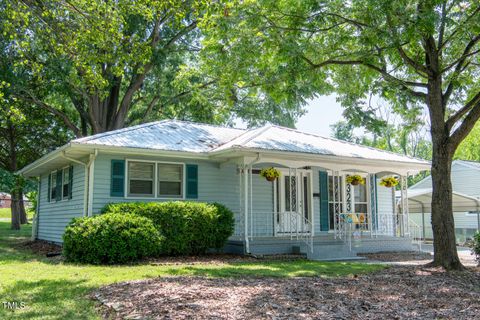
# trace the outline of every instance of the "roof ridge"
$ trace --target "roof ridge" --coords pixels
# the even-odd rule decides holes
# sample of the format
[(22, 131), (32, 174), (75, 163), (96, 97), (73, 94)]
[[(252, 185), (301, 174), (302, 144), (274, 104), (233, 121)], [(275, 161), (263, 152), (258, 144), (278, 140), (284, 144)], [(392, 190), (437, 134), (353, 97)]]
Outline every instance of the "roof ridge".
[(324, 136), (316, 134), (301, 131), (297, 129), (290, 128), (277, 125), (271, 125), (274, 127), (299, 133), (306, 135), (338, 142), (349, 145), (354, 146), (356, 146), (369, 149), (394, 155), (400, 155), (414, 160), (429, 161), (424, 159), (414, 157), (407, 155), (397, 153), (392, 151), (386, 150), (381, 149), (348, 141), (343, 140), (331, 137)]
[(96, 134), (89, 136), (83, 137), (76, 139), (75, 139), (70, 142), (82, 142), (89, 141), (100, 138), (120, 133), (137, 130), (139, 129), (148, 127), (165, 122), (171, 121), (172, 120), (165, 119), (163, 120), (162, 120), (151, 122), (141, 124), (134, 126), (119, 129)]
[(264, 126), (251, 129), (239, 129), (244, 131), (243, 133), (235, 137), (221, 145), (211, 150), (212, 152), (223, 147), (228, 144), (232, 143), (236, 140), (240, 139), (244, 136), (254, 132), (255, 130), (264, 129), (250, 137), (245, 141), (241, 144), (246, 144), (266, 131), (270, 128), (271, 128), (271, 125), (266, 125)]
[(186, 123), (196, 125), (208, 126), (213, 127), (227, 129), (232, 129), (236, 130), (245, 131), (246, 129), (239, 128), (235, 127), (231, 127), (215, 124), (204, 123), (202, 122), (198, 122), (187, 120), (171, 119), (166, 120), (168, 121), (175, 122)]

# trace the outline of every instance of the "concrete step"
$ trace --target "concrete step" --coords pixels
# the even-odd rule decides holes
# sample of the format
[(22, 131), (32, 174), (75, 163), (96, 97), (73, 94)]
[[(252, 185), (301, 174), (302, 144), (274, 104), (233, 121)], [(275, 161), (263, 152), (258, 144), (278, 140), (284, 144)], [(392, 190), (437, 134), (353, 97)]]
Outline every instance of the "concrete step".
[(355, 251), (349, 249), (347, 245), (343, 243), (331, 243), (323, 245), (314, 244), (312, 253), (308, 248), (307, 252), (307, 258), (311, 260), (327, 261), (332, 260), (330, 261), (337, 260), (346, 260), (363, 259), (360, 257), (358, 257)]

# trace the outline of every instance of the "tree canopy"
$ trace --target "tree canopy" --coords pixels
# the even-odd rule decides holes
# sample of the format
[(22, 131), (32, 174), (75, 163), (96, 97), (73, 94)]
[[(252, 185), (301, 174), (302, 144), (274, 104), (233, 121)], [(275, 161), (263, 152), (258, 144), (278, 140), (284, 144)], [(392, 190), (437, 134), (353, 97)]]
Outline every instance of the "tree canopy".
[(31, 71), (12, 87), (16, 97), (39, 107), (56, 116), (77, 136), (107, 131), (138, 123), (165, 118), (176, 118), (218, 123), (227, 123), (238, 117), (254, 124), (268, 121), (291, 125), (302, 110), (297, 102), (274, 104), (270, 96), (253, 89), (241, 96), (235, 93), (235, 88), (223, 86), (216, 75), (208, 71), (208, 65), (200, 66), (199, 59), (206, 20), (217, 11), (224, 12), (221, 3), (200, 0), (178, 1), (103, 1), (63, 0), (41, 1), (24, 1), (6, 2), (0, 5), (0, 13), (3, 17), (3, 36), (9, 38), (11, 49), (17, 51), (19, 58), (12, 64), (21, 64)]
[(456, 252), (451, 197), (450, 163), (458, 146), (469, 133), (480, 117), (480, 84), (479, 80), (480, 62), (480, 5), (477, 1), (433, 0), (413, 0), (295, 1), (252, 0), (237, 2), (226, 10), (226, 14), (219, 16), (209, 35), (210, 63), (232, 64), (223, 68), (235, 74), (226, 78), (233, 83), (251, 76), (271, 95), (294, 99), (335, 92), (345, 111), (345, 115), (352, 124), (369, 123), (373, 128), (381, 125), (369, 105), (370, 97), (377, 96), (387, 101), (393, 110), (402, 113), (421, 108), (427, 108), (432, 142), (432, 173), (433, 189), (432, 214), (435, 252), (434, 264), (450, 268), (462, 268)]

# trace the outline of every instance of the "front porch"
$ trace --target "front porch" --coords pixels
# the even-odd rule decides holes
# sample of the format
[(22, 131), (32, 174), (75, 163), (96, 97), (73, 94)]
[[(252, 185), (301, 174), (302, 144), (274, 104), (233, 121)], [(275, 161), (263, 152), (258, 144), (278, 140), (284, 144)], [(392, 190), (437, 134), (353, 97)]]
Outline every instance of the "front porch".
[[(277, 159), (244, 159), (243, 163), (237, 167), (239, 183), (241, 213), (237, 218), (235, 235), (229, 243), (230, 249), (236, 248), (236, 252), (264, 255), (269, 254), (280, 254), (303, 253), (309, 258), (330, 260), (355, 258), (357, 253), (388, 251), (409, 251), (414, 249), (412, 241), (420, 237), (415, 235), (420, 229), (408, 219), (407, 176), (412, 173), (402, 168), (394, 170), (390, 167), (345, 164)], [(395, 188), (386, 188), (379, 185), (381, 177), (396, 175), (400, 183), (401, 196), (398, 202), (395, 196)], [(272, 183), (259, 176), (260, 169), (265, 167), (276, 167), (282, 175)], [(353, 174), (360, 175), (365, 179), (365, 184), (354, 186), (346, 182), (346, 177)]]

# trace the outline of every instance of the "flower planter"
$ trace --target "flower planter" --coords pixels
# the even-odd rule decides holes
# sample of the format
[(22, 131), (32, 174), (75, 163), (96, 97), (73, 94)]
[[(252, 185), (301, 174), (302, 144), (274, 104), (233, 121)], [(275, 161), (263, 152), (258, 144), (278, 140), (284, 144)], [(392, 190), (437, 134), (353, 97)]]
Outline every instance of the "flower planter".
[(267, 181), (272, 182), (276, 180), (276, 177), (272, 177), (268, 176), (270, 177), (265, 177)]
[(356, 180), (354, 182), (353, 180), (350, 184), (354, 186), (356, 186), (360, 184), (360, 181)]

